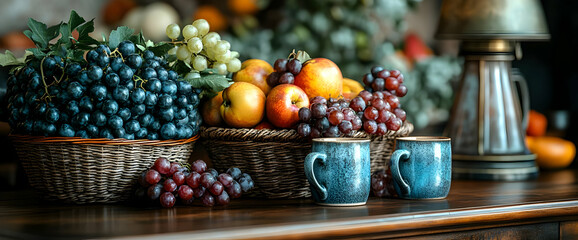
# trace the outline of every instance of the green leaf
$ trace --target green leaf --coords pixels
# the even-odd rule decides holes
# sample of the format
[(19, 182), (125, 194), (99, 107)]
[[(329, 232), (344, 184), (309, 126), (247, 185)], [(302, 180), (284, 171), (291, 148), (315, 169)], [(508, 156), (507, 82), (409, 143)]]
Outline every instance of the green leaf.
[(177, 61), (177, 59), (176, 55), (172, 54), (171, 55), (167, 55), (165, 59), (169, 62)]
[(12, 66), (23, 65), (24, 63), (24, 62), (16, 58), (12, 52), (8, 50), (6, 50), (4, 54), (0, 54), (0, 66), (4, 66), (2, 67), (8, 66)]
[(204, 89), (213, 92), (218, 92), (228, 87), (229, 85), (229, 79), (222, 75), (216, 74), (201, 74), (201, 78), (195, 78), (189, 79), (185, 78), (184, 80), (189, 82), (190, 83), (192, 87)]
[(301, 51), (298, 51), (296, 55), (296, 59), (298, 59), (301, 63), (305, 63), (306, 61), (311, 59), (311, 58), (307, 52), (303, 51), (299, 50)]
[(145, 43), (145, 45), (148, 49), (148, 47), (152, 47), (155, 46), (154, 42), (150, 40), (147, 40)]
[(68, 47), (72, 46), (72, 43), (70, 39), (72, 35), (68, 24), (66, 23), (61, 23), (59, 26), (60, 31), (59, 31), (61, 36), (56, 45), (62, 45), (62, 44)]
[(116, 49), (120, 42), (127, 40), (129, 40), (130, 36), (134, 33), (134, 30), (126, 26), (121, 26), (111, 32), (109, 36), (109, 42), (108, 44), (111, 49)]
[(24, 31), (24, 34), (30, 38), (37, 46), (43, 49), (47, 47), (49, 42), (52, 38), (51, 37), (51, 32), (45, 24), (37, 21), (31, 18), (30, 18), (28, 22), (28, 27), (31, 29), (29, 30)]
[(37, 48), (31, 48), (26, 50), (32, 53), (34, 57), (39, 58), (41, 58), (47, 55), (47, 54), (43, 52), (43, 51)]
[(99, 43), (96, 39), (92, 38), (89, 34), (94, 31), (94, 19), (84, 23), (77, 27), (77, 31), (79, 32), (78, 43), (82, 45), (98, 45)]
[(72, 10), (70, 16), (68, 24), (70, 31), (71, 32), (77, 28), (77, 27), (86, 22), (85, 19), (78, 15), (76, 11)]
[(72, 60), (79, 62), (83, 62), (84, 60), (84, 52), (82, 51), (76, 51), (72, 52)]
[(190, 72), (191, 71), (191, 67), (187, 64), (182, 61), (176, 61), (172, 68), (175, 71), (180, 75), (184, 75)]
[(67, 57), (67, 47), (62, 45), (55, 47), (52, 51), (48, 52), (47, 56), (48, 55), (52, 55), (59, 56), (65, 58)]
[(160, 43), (155, 46), (147, 48), (151, 51), (157, 56), (161, 56), (165, 55), (168, 51), (174, 47), (173, 45), (165, 43)]
[(142, 31), (138, 34), (137, 34), (130, 36), (128, 40), (132, 41), (134, 44), (139, 45), (144, 45), (145, 41), (144, 36), (142, 32)]
[(55, 38), (59, 35), (61, 25), (64, 23), (60, 22), (59, 24), (52, 26), (48, 27), (47, 31), (48, 35), (48, 37), (49, 41)]
[(136, 43), (136, 47), (141, 51), (145, 51), (146, 49), (143, 45), (137, 44)]

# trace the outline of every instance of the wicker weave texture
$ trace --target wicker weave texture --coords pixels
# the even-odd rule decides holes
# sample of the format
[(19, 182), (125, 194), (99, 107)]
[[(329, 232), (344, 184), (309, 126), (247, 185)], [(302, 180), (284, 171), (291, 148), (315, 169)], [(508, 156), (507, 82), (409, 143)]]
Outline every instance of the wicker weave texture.
[[(311, 196), (309, 185), (304, 172), (304, 159), (311, 150), (311, 145), (310, 141), (299, 136), (296, 131), (287, 129), (279, 130), (234, 129), (228, 128), (211, 127), (201, 129), (201, 135), (202, 141), (215, 168), (221, 172), (231, 167), (238, 167), (251, 175), (255, 182), (257, 195), (269, 198), (299, 198)], [(407, 136), (413, 132), (413, 125), (407, 121), (398, 131), (389, 131), (383, 136), (376, 137), (370, 136), (363, 132), (359, 132), (352, 136), (356, 138), (371, 138), (370, 150), (372, 171), (386, 168), (387, 164), (392, 153), (396, 137)]]
[(61, 138), (61, 141), (49, 138), (22, 136), (12, 136), (12, 140), (20, 160), (32, 187), (39, 191), (48, 199), (80, 204), (93, 203), (109, 203), (125, 201), (131, 197), (137, 179), (140, 174), (151, 166), (158, 157), (162, 156), (167, 158), (171, 161), (186, 163), (192, 153), (195, 141), (155, 141), (142, 141), (136, 140), (126, 141), (82, 139)]

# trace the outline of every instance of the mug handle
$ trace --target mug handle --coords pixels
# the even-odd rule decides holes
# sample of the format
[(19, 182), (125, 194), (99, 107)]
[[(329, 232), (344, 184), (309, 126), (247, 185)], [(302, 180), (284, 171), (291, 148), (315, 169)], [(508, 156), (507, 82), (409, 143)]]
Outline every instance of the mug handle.
[(315, 160), (319, 160), (321, 164), (325, 164), (326, 160), (326, 154), (318, 152), (312, 152), (307, 155), (305, 161), (305, 172), (306, 176), (312, 187), (320, 195), (320, 200), (326, 200), (328, 196), (327, 189), (320, 184), (317, 180), (313, 171), (314, 167)]
[(400, 172), (399, 167), (400, 160), (402, 157), (407, 160), (410, 157), (411, 153), (407, 150), (403, 149), (399, 149), (394, 151), (391, 157), (392, 174), (394, 179), (398, 184), (400, 188), (402, 195), (408, 195), (411, 193), (411, 189), (409, 185), (403, 179)]

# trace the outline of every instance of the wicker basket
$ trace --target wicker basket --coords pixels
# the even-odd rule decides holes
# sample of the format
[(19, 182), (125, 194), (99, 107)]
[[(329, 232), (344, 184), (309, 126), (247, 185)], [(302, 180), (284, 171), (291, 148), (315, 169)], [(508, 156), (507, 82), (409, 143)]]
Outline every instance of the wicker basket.
[(10, 135), (18, 156), (27, 175), (31, 186), (43, 194), (48, 199), (80, 204), (91, 203), (110, 203), (128, 200), (133, 193), (134, 186), (139, 175), (153, 164), (156, 158), (163, 156), (174, 162), (186, 163), (191, 155), (197, 136), (189, 139), (156, 141), (146, 140), (103, 139), (88, 139), (61, 137), (47, 137), (16, 135)]
[[(256, 196), (271, 198), (301, 198), (310, 196), (309, 186), (304, 171), (304, 160), (307, 154), (311, 152), (311, 144), (309, 140), (299, 136), (295, 130), (241, 129), (210, 127), (201, 129), (202, 142), (215, 168), (220, 171), (224, 171), (230, 167), (238, 167), (251, 175), (255, 182), (256, 188)], [(395, 138), (401, 136), (408, 136), (413, 130), (413, 125), (407, 121), (398, 131), (389, 131), (383, 136), (371, 136), (370, 150), (372, 171), (385, 167), (387, 162), (391, 156)], [(358, 132), (352, 137), (359, 138), (366, 138), (369, 136), (364, 132)]]

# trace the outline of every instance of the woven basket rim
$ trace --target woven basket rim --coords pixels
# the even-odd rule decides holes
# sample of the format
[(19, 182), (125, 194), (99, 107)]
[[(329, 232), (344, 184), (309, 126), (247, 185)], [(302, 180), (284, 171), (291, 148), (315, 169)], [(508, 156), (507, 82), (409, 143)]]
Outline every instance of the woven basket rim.
[(200, 138), (199, 134), (187, 139), (169, 140), (151, 140), (145, 139), (129, 140), (121, 138), (110, 139), (104, 138), (87, 139), (78, 137), (54, 137), (36, 136), (30, 135), (10, 134), (9, 137), (13, 142), (43, 143), (56, 143), (79, 144), (92, 144), (115, 145), (131, 145), (135, 144), (149, 146), (169, 146), (185, 144), (189, 143), (194, 142)]
[[(310, 138), (304, 138), (299, 135), (295, 129), (265, 129), (243, 128), (212, 127), (211, 127), (201, 126), (201, 137), (206, 139), (217, 140), (240, 141), (270, 141), (293, 142), (310, 142)], [(405, 121), (401, 128), (396, 131), (388, 130), (384, 135), (380, 136), (368, 134), (364, 131), (358, 131), (351, 136), (347, 137), (360, 138), (368, 138), (372, 140), (376, 139), (393, 138), (397, 136), (406, 135), (414, 131), (414, 125), (408, 121)]]

